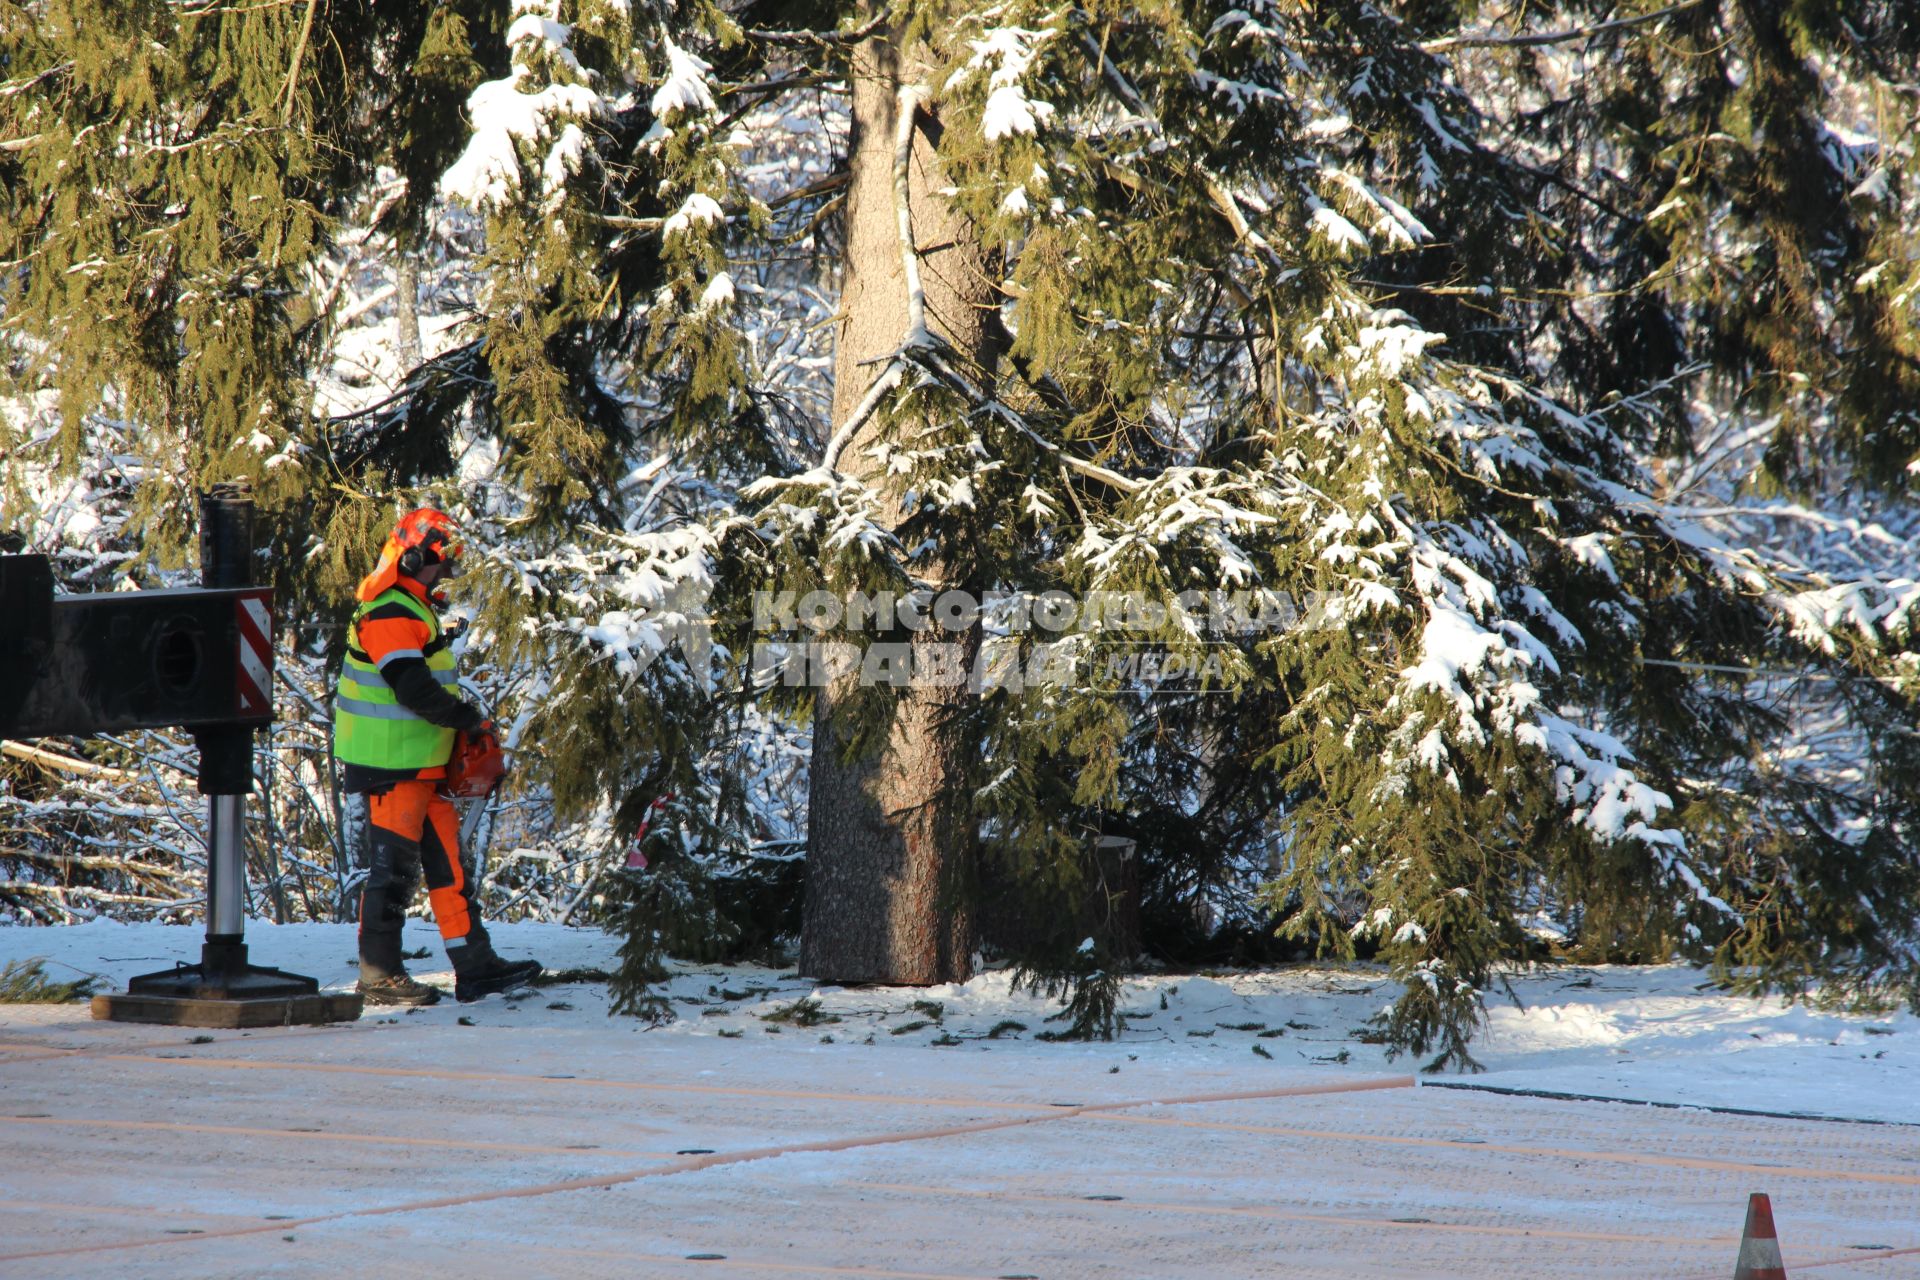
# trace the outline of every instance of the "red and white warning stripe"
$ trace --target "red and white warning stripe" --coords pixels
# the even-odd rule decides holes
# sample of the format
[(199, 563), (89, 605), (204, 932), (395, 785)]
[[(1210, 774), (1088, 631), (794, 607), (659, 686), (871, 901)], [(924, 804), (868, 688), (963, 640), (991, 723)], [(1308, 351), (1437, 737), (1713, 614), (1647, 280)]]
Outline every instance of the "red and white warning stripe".
[(236, 598), (236, 615), (238, 638), (238, 663), (236, 683), (238, 715), (248, 718), (270, 716), (272, 705), (271, 677), (272, 667), (270, 593), (264, 591)]
[(1769, 1196), (1764, 1193), (1753, 1193), (1750, 1197), (1747, 1219), (1735, 1271), (1735, 1280), (1786, 1280), (1786, 1273), (1777, 1237)]

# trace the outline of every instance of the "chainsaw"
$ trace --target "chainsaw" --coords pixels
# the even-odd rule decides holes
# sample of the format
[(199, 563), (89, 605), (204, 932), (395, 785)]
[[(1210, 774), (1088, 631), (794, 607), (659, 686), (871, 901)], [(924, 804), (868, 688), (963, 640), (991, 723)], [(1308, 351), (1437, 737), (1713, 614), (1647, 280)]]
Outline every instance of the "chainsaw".
[(450, 796), (460, 799), (485, 799), (498, 787), (506, 772), (506, 760), (501, 746), (489, 722), (473, 733), (456, 732), (452, 753), (448, 763), (444, 789)]
[(473, 836), (487, 807), (487, 801), (500, 784), (506, 773), (505, 755), (489, 722), (475, 733), (457, 732), (442, 789), (453, 799), (479, 801), (467, 806), (461, 823), (460, 840), (462, 850), (471, 853)]

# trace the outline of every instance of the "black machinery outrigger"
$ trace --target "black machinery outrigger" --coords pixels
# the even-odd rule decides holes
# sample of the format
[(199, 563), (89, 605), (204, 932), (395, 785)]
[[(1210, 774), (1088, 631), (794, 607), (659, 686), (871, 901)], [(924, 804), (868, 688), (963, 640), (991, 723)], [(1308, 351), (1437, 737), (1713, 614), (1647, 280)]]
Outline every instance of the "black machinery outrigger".
[(251, 584), (253, 502), (245, 482), (234, 482), (200, 495), (202, 587), (72, 596), (54, 595), (50, 565), (43, 555), (0, 556), (0, 637), (17, 657), (0, 665), (0, 740), (182, 726), (194, 734), (200, 755), (198, 790), (208, 798), (207, 932), (199, 963), (134, 977), (125, 992), (95, 996), (91, 1012), (98, 1019), (228, 1028), (345, 1021), (361, 1015), (359, 995), (320, 992), (316, 979), (249, 964), (244, 940), (245, 900), (244, 796), (252, 790), (253, 733), (273, 720), (271, 591)]

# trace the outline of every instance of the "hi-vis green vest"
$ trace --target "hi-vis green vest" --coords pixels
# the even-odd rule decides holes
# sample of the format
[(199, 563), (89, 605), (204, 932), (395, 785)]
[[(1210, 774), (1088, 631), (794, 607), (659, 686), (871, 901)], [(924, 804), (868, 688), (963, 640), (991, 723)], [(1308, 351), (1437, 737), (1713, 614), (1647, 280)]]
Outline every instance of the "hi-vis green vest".
[(419, 769), (447, 764), (451, 756), (455, 732), (428, 722), (398, 703), (393, 689), (359, 647), (358, 626), (366, 614), (386, 604), (400, 603), (427, 624), (431, 638), (421, 651), (436, 681), (456, 697), (459, 693), (452, 647), (442, 642), (440, 623), (431, 608), (397, 586), (358, 606), (348, 630), (348, 652), (336, 690), (334, 755), (345, 763), (388, 769)]

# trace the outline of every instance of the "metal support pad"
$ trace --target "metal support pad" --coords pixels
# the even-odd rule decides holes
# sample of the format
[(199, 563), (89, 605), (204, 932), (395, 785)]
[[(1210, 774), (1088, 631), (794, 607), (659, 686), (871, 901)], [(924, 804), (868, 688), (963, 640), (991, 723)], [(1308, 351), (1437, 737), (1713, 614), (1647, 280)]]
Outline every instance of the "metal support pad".
[(315, 1025), (358, 1020), (363, 1010), (362, 997), (356, 993), (318, 993), (294, 996), (201, 998), (190, 996), (171, 996), (131, 990), (126, 993), (95, 995), (91, 1006), (93, 1019), (226, 1029), (236, 1029), (291, 1025)]
[(203, 946), (200, 964), (181, 963), (170, 969), (136, 976), (128, 981), (129, 992), (208, 999), (241, 999), (257, 997), (287, 997), (314, 994), (319, 990), (317, 979), (248, 963), (247, 948), (239, 934), (219, 935), (209, 934)]

